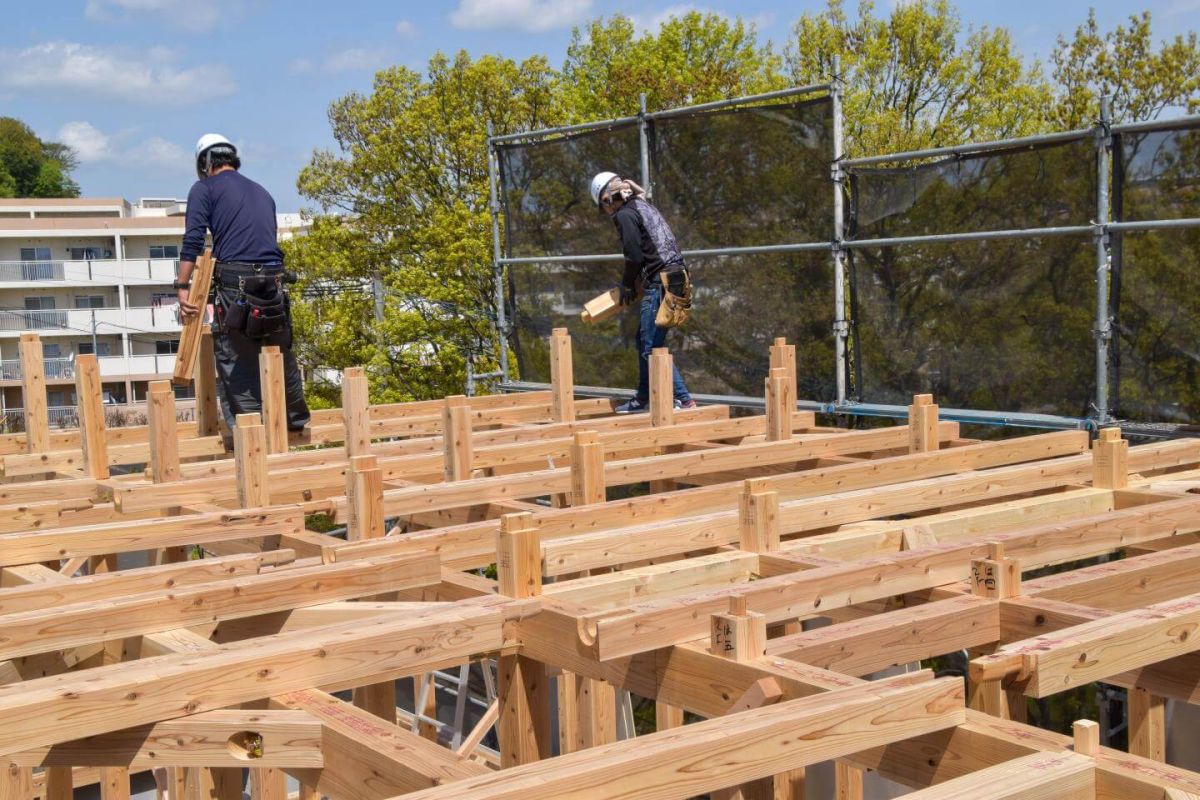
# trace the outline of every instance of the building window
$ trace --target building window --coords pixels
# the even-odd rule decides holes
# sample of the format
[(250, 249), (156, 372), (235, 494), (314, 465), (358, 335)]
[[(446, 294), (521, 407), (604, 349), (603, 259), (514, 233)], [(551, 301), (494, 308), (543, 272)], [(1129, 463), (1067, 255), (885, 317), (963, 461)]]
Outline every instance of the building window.
[(43, 359), (56, 359), (61, 358), (61, 348), (59, 343), (43, 343)]
[(103, 250), (98, 247), (69, 247), (71, 260), (93, 260), (112, 257), (112, 252), (109, 250)]
[(179, 256), (179, 249), (178, 245), (149, 245), (150, 258), (155, 259), (177, 259)]
[(170, 355), (178, 352), (179, 344), (179, 339), (170, 339), (168, 340), (156, 340), (156, 355)]
[(49, 296), (27, 297), (24, 298), (25, 310), (52, 310), (56, 308), (54, 297)]
[(193, 383), (186, 385), (177, 385), (173, 386), (175, 398), (179, 400), (184, 400), (195, 399), (195, 391)]
[(90, 295), (86, 296), (75, 296), (75, 309), (92, 309), (105, 307), (105, 299), (103, 295)]
[(156, 292), (151, 294), (150, 301), (150, 306), (154, 308), (160, 308), (177, 304), (178, 298), (176, 293), (162, 293)]
[(105, 342), (97, 342), (95, 351), (91, 342), (79, 342), (77, 345), (77, 353), (81, 355), (86, 354), (94, 354), (98, 357), (107, 357), (112, 355), (111, 343)]
[(47, 261), (51, 260), (51, 251), (49, 247), (36, 247), (28, 248), (22, 247), (20, 250), (20, 259), (23, 261)]

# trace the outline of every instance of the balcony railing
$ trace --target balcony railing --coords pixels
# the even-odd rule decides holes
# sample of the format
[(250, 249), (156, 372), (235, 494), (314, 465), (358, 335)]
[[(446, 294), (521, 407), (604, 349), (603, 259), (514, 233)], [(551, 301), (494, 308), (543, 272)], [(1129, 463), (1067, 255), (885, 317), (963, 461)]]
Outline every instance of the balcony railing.
[[(146, 403), (129, 404), (104, 404), (104, 409), (106, 424), (108, 428), (147, 425), (146, 412)], [(49, 424), (52, 429), (78, 428), (78, 412), (76, 406), (53, 406), (48, 409)], [(19, 407), (0, 410), (0, 433), (18, 433), (24, 431), (24, 409)], [(177, 420), (181, 422), (193, 421), (195, 417), (195, 399), (177, 400), (176, 409)]]
[(176, 305), (169, 304), (156, 306), (134, 307), (123, 309), (111, 307), (100, 308), (31, 310), (21, 309), (0, 309), (0, 332), (38, 331), (44, 333), (75, 334), (90, 334), (94, 332), (103, 335), (126, 333), (168, 333), (181, 331), (181, 326), (175, 315)]
[[(74, 378), (75, 372), (75, 364), (73, 359), (67, 358), (52, 358), (43, 360), (44, 375), (47, 380), (69, 380)], [(19, 380), (22, 378), (21, 361), (13, 359), (0, 360), (0, 380)]]
[[(135, 354), (127, 357), (120, 355), (100, 356), (97, 360), (101, 378), (122, 378), (128, 375), (165, 375), (173, 372), (176, 358), (175, 354)], [(67, 358), (43, 359), (46, 380), (73, 380), (75, 376), (75, 360)], [(20, 360), (6, 359), (0, 361), (0, 381), (19, 381), (22, 377)]]
[(0, 261), (0, 282), (32, 282), (36, 281), (111, 284), (130, 282), (170, 283), (178, 274), (178, 259), (141, 258), (137, 259), (110, 259), (46, 261)]

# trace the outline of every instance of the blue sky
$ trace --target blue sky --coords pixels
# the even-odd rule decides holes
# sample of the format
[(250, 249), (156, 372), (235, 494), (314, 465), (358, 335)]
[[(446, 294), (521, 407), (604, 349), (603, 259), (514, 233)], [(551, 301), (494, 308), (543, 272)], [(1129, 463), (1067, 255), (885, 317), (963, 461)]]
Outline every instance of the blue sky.
[[(95, 196), (185, 196), (192, 180), (191, 149), (201, 132), (222, 132), (241, 146), (245, 173), (271, 189), (281, 212), (305, 206), (295, 189), (295, 176), (314, 150), (332, 145), (325, 113), (328, 103), (352, 90), (369, 90), (374, 69), (394, 63), (419, 69), (436, 50), (500, 53), (517, 59), (538, 52), (561, 64), (573, 25), (601, 15), (624, 13), (646, 28), (673, 14), (692, 9), (742, 16), (756, 23), (761, 37), (782, 45), (799, 14), (825, 7), (823, 2), (701, 0), (695, 3), (603, 0), (451, 0), (444, 2), (273, 0), (46, 0), (7, 4), (0, 46), (0, 114), (21, 117), (41, 135), (74, 144), (84, 162), (76, 174), (85, 194)], [(1141, 3), (1028, 0), (961, 0), (956, 4), (966, 26), (1007, 26), (1026, 55), (1045, 61), (1058, 34), (1070, 35), (1093, 5), (1105, 30), (1125, 20), (1132, 11), (1151, 10), (1157, 37), (1200, 28), (1200, 0), (1145, 0)], [(897, 0), (878, 0), (877, 10), (884, 14)]]

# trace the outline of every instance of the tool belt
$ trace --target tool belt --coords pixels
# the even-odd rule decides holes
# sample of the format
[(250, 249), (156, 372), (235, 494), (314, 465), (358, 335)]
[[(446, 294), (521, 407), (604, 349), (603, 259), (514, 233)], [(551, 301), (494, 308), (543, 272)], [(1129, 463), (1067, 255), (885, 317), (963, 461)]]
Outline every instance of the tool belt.
[(664, 270), (658, 274), (663, 286), (663, 298), (656, 315), (655, 326), (662, 328), (670, 328), (684, 325), (690, 318), (692, 307), (692, 285), (689, 272), (686, 268), (681, 267), (670, 271)]
[(239, 331), (251, 339), (263, 339), (282, 331), (288, 326), (290, 317), (290, 300), (283, 286), (284, 274), (281, 266), (240, 264), (219, 264), (216, 277), (220, 298), (217, 304), (218, 320), (223, 329)]

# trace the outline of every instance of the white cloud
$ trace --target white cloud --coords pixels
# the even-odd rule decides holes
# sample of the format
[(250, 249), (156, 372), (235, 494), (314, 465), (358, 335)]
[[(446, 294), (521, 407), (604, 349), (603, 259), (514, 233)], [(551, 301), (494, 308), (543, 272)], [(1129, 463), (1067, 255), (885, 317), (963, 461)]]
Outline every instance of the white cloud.
[(375, 70), (385, 66), (389, 59), (388, 54), (383, 48), (350, 48), (330, 55), (324, 62), (323, 69), (327, 72), (339, 72)]
[(180, 106), (194, 104), (232, 93), (236, 87), (230, 71), (222, 65), (204, 65), (183, 69), (170, 63), (170, 55), (165, 49), (156, 48), (141, 55), (65, 41), (38, 44), (21, 50), (0, 48), (0, 87), (23, 91), (58, 91), (151, 104)]
[(190, 172), (192, 163), (189, 151), (182, 146), (156, 135), (139, 139), (136, 129), (107, 134), (86, 121), (72, 121), (65, 124), (59, 129), (56, 139), (74, 148), (82, 165), (112, 162), (153, 168), (157, 171), (176, 172)]
[(222, 22), (238, 18), (245, 12), (246, 0), (86, 0), (85, 15), (90, 19), (100, 21), (151, 19), (158, 20), (173, 28), (198, 33), (207, 33), (216, 29)]
[(583, 20), (588, 14), (593, 4), (592, 0), (459, 0), (459, 6), (450, 14), (450, 21), (455, 27), (469, 29), (488, 29), (503, 28), (518, 29), (531, 32), (541, 32), (568, 27)]
[[(737, 16), (727, 12), (687, 3), (683, 3), (670, 6), (660, 11), (647, 14), (634, 14), (630, 16), (638, 33), (656, 33), (664, 23), (672, 19), (680, 17), (692, 12), (698, 12), (702, 14), (714, 14), (732, 22)], [(769, 12), (765, 12), (751, 17), (743, 17), (743, 22), (748, 26), (753, 26), (760, 35), (763, 31), (774, 23), (775, 15)]]
[(395, 26), (395, 31), (401, 38), (408, 39), (415, 38), (418, 32), (418, 28), (412, 21), (405, 19), (400, 19)]
[(292, 74), (306, 74), (312, 72), (314, 68), (312, 61), (306, 58), (295, 58), (289, 64), (288, 70)]

